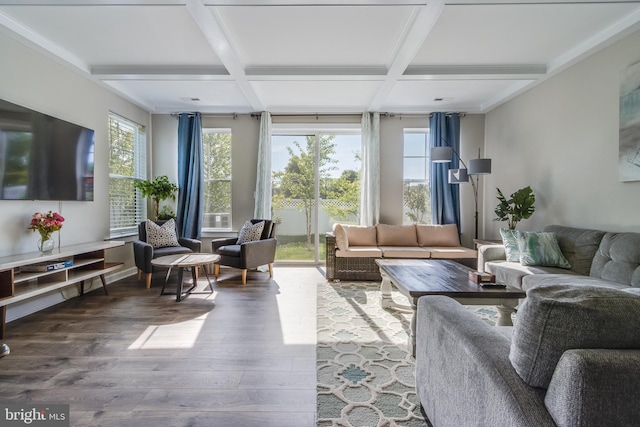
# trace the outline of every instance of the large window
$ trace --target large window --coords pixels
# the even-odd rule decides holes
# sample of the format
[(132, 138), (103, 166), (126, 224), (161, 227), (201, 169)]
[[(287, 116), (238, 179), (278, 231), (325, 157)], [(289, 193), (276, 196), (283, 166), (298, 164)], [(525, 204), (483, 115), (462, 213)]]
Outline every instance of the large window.
[(278, 245), (276, 259), (282, 261), (296, 261), (317, 262), (325, 258), (325, 233), (331, 231), (333, 223), (337, 222), (354, 224), (358, 221), (361, 162), (360, 158), (361, 138), (359, 124), (338, 129), (334, 127), (300, 129), (276, 128), (272, 136), (273, 218), (277, 223)]
[(110, 226), (110, 235), (115, 236), (128, 233), (137, 232), (137, 224), (147, 218), (146, 201), (134, 186), (134, 181), (147, 179), (146, 151), (146, 136), (144, 127), (112, 113), (109, 116), (109, 138), (110, 146), (109, 169)]
[(430, 162), (428, 144), (428, 130), (422, 129), (404, 129), (403, 185), (403, 224), (427, 224), (431, 223), (431, 198), (429, 186)]
[(229, 229), (231, 225), (231, 182), (232, 178), (231, 171), (231, 129), (203, 129), (204, 181), (205, 188), (204, 193), (204, 204), (203, 229)]

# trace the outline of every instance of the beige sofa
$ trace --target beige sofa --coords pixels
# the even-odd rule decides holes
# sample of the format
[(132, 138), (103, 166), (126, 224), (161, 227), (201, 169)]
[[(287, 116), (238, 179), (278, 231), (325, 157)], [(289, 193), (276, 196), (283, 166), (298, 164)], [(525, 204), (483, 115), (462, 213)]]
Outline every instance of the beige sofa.
[(333, 233), (327, 233), (326, 240), (326, 274), (328, 280), (380, 280), (380, 275), (375, 260), (381, 258), (447, 259), (477, 259), (477, 251), (461, 246), (456, 224), (438, 225), (398, 225), (378, 224), (374, 226), (359, 226), (339, 224), (334, 224)]

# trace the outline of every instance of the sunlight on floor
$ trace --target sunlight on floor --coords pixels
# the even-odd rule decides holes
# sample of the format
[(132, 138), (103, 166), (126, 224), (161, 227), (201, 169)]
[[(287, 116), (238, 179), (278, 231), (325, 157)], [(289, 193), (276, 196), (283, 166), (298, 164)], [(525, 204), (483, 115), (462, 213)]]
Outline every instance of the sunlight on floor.
[(208, 314), (205, 314), (194, 319), (184, 322), (165, 325), (149, 325), (146, 329), (128, 348), (129, 350), (154, 349), (168, 349), (193, 348)]

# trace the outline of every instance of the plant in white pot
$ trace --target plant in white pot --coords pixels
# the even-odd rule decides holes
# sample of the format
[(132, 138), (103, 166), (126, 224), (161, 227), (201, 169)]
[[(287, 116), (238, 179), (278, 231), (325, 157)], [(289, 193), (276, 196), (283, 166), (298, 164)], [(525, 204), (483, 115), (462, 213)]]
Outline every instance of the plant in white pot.
[(505, 197), (499, 188), (497, 188), (498, 195), (497, 197), (499, 202), (495, 210), (497, 216), (496, 221), (506, 221), (509, 229), (514, 230), (517, 223), (525, 219), (529, 219), (533, 214), (535, 210), (535, 196), (530, 185), (511, 194), (509, 200)]

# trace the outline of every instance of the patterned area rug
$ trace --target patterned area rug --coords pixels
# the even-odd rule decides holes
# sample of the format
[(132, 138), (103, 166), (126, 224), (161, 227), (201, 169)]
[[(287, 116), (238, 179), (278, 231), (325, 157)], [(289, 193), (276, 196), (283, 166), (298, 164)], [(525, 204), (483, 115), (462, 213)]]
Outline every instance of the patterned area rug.
[[(381, 309), (379, 302), (380, 298), (379, 283), (373, 282), (318, 283), (318, 306), (317, 323), (318, 333), (317, 356), (317, 400), (318, 426), (388, 427), (403, 426), (410, 427), (429, 426), (421, 414), (419, 401), (415, 392), (414, 360), (407, 349), (410, 315), (392, 310)], [(473, 307), (474, 312), (490, 323), (494, 321), (497, 312), (490, 307)], [(393, 296), (397, 302), (405, 302), (406, 298), (395, 290)]]

